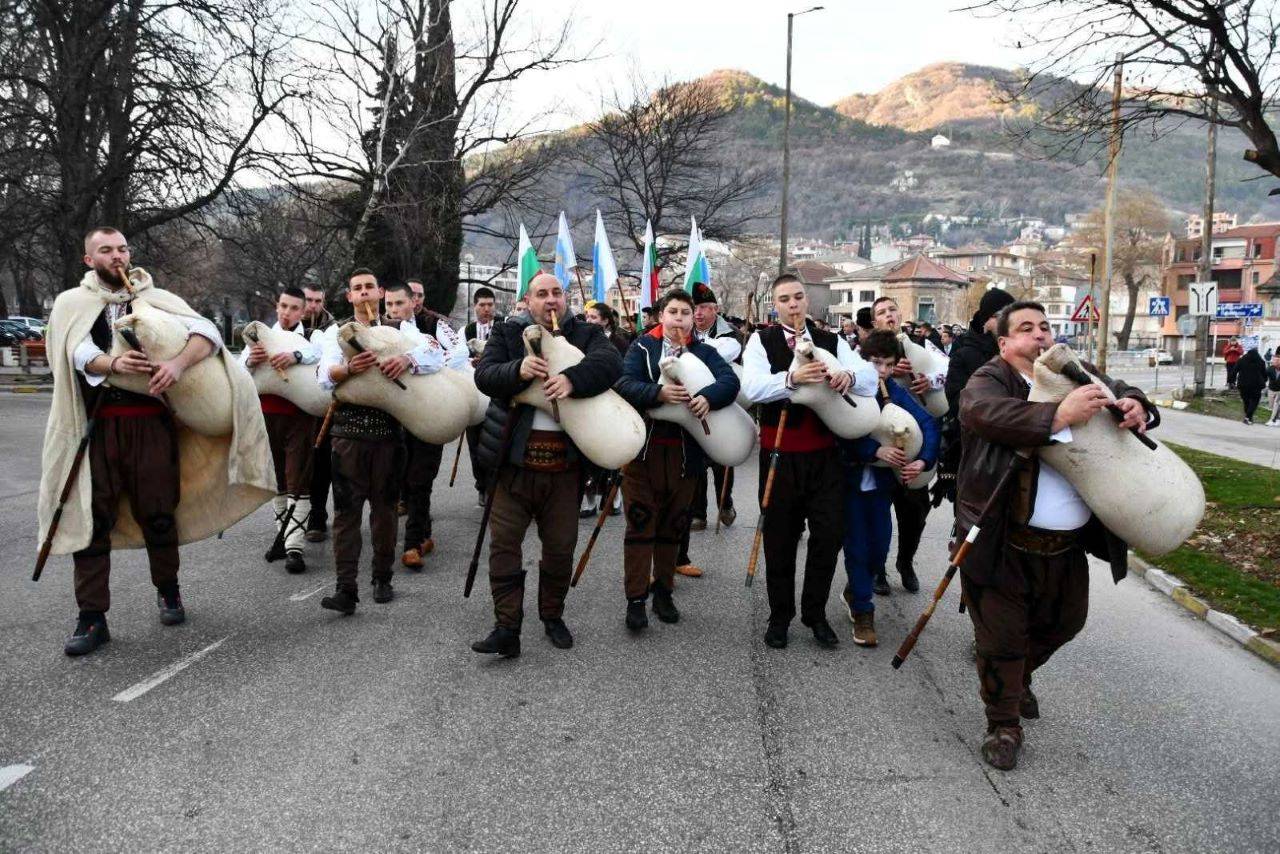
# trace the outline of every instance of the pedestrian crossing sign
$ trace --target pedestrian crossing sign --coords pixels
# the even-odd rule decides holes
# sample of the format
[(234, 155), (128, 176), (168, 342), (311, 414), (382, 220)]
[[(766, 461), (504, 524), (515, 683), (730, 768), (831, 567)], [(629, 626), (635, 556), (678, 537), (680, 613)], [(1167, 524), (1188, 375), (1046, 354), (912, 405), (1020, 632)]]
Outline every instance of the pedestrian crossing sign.
[(1098, 322), (1100, 319), (1100, 315), (1092, 294), (1086, 294), (1077, 306), (1070, 319), (1073, 322)]

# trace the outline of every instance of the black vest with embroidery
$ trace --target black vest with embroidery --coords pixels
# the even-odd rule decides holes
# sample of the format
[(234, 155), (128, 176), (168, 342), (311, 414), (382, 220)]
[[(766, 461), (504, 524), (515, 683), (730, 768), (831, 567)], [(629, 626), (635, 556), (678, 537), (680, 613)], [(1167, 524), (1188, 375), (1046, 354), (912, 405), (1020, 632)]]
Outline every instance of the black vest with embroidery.
[[(335, 437), (367, 441), (399, 440), (402, 428), (398, 420), (382, 410), (371, 407), (348, 403), (343, 403), (335, 410), (330, 432)], [(385, 324), (389, 323), (385, 317), (380, 319), (380, 323)], [(368, 370), (378, 370), (374, 367)]]
[[(102, 401), (103, 406), (154, 406), (157, 402), (157, 398), (110, 386), (105, 382), (92, 387), (80, 372), (77, 372), (77, 379), (81, 386), (82, 398), (87, 412), (91, 411), (93, 405), (99, 395), (105, 395)], [(106, 317), (107, 308), (103, 307), (90, 328), (89, 336), (94, 344), (105, 353), (111, 353), (113, 334)], [(126, 304), (126, 313), (130, 313), (130, 308)]]
[[(771, 373), (785, 372), (790, 370), (794, 355), (792, 349), (788, 346), (783, 326), (778, 323), (760, 331), (760, 338), (769, 361)], [(838, 341), (835, 334), (815, 328), (811, 323), (807, 324), (808, 331), (815, 345), (833, 354), (837, 352)], [(760, 424), (773, 427), (778, 424), (785, 401), (776, 401), (760, 405)], [(792, 404), (788, 418), (788, 430), (812, 419), (821, 425), (821, 422), (809, 408), (796, 404)]]

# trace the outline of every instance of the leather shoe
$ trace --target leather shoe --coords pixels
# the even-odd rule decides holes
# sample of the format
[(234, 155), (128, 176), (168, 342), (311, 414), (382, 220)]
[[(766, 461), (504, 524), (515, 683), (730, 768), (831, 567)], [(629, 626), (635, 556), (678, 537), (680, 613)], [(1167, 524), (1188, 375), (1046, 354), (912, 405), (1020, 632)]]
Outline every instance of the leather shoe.
[(917, 593), (920, 588), (919, 581), (913, 567), (899, 568), (903, 588), (908, 592), (913, 593)]
[(671, 591), (654, 586), (653, 592), (653, 610), (658, 619), (665, 623), (672, 624), (679, 622), (680, 614), (673, 601)]
[(300, 574), (305, 572), (307, 568), (306, 564), (301, 552), (297, 551), (291, 551), (286, 554), (285, 565), (286, 571), (291, 574)]
[(408, 549), (403, 553), (401, 562), (403, 566), (410, 569), (419, 570), (424, 566), (424, 562), (418, 549)]
[(874, 581), (873, 587), (875, 595), (882, 595), (886, 596), (891, 594), (891, 590), (888, 583), (886, 574), (882, 572), (876, 575)]
[(732, 526), (736, 520), (737, 516), (736, 510), (731, 506), (724, 508), (723, 513), (720, 513), (720, 521), (725, 526)]
[(984, 760), (990, 765), (1000, 770), (1011, 770), (1016, 767), (1018, 757), (1022, 744), (1022, 736), (1020, 727), (1011, 727), (1001, 726), (986, 735), (981, 750)]
[(856, 645), (868, 647), (876, 647), (878, 643), (874, 622), (874, 611), (855, 613), (854, 618), (853, 640)]
[(339, 612), (349, 617), (355, 613), (358, 601), (358, 593), (341, 587), (336, 590), (335, 595), (323, 597), (320, 603), (322, 608)]
[(435, 545), (436, 545), (433, 537), (428, 537), (421, 543), (419, 548), (420, 554), (424, 557), (434, 551)]
[(1038, 699), (1029, 687), (1025, 687), (1020, 702), (1020, 717), (1024, 719), (1040, 719), (1040, 712), (1038, 704)]
[(703, 576), (703, 570), (699, 567), (690, 563), (688, 564), (680, 564), (675, 567), (675, 572), (683, 576), (695, 578)]
[(69, 656), (81, 656), (95, 651), (99, 646), (111, 640), (104, 614), (98, 613), (91, 615), (86, 615), (82, 613), (79, 617), (75, 629), (64, 645), (64, 653)]
[(825, 648), (830, 649), (837, 647), (839, 644), (839, 640), (838, 636), (826, 620), (823, 619), (810, 625), (816, 643)]
[(323, 542), (327, 535), (325, 530), (317, 529), (313, 529), (311, 530), (307, 530), (304, 534), (306, 541), (316, 543)]
[(157, 592), (157, 601), (161, 624), (168, 626), (177, 625), (185, 622), (185, 611), (180, 594), (175, 587), (171, 592)]
[(543, 620), (545, 632), (553, 645), (560, 649), (570, 649), (574, 643), (573, 636), (563, 620), (559, 618)]
[(775, 649), (782, 649), (787, 647), (788, 641), (788, 627), (784, 625), (769, 624), (764, 635), (764, 643), (768, 646)]
[(373, 583), (373, 602), (383, 604), (390, 602), (394, 599), (394, 591), (390, 582), (385, 580), (375, 580)]
[(643, 598), (628, 600), (625, 619), (626, 627), (632, 631), (640, 631), (648, 627), (649, 622), (646, 610), (646, 602)]
[(497, 626), (485, 639), (471, 643), (471, 648), (475, 653), (494, 655), (504, 658), (512, 658), (520, 656), (520, 634), (516, 631), (505, 627)]

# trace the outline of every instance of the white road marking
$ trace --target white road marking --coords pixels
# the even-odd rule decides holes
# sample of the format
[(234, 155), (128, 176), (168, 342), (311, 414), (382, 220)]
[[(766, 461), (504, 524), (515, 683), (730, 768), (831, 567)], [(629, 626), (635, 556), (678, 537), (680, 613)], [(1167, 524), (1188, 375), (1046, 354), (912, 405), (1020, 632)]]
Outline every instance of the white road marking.
[(113, 697), (114, 701), (124, 703), (136, 699), (184, 670), (221, 646), (231, 636), (227, 636), (206, 647), (191, 654), (161, 670), (150, 677), (122, 691)]
[(0, 792), (5, 790), (23, 778), (29, 773), (34, 770), (33, 766), (22, 764), (16, 764), (0, 768)]
[(289, 597), (290, 600), (295, 602), (302, 601), (326, 589), (330, 586), (326, 584), (304, 593), (296, 593)]

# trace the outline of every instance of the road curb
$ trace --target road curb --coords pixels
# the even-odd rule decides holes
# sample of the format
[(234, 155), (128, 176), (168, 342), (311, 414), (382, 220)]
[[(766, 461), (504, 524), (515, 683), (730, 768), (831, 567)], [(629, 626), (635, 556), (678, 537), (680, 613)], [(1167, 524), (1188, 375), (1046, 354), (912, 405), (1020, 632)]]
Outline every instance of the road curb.
[(1153, 566), (1131, 551), (1129, 555), (1130, 569), (1146, 580), (1150, 587), (1163, 594), (1184, 609), (1242, 647), (1280, 670), (1280, 644), (1263, 636), (1233, 616), (1213, 609), (1207, 602), (1191, 594), (1187, 585), (1171, 574)]

